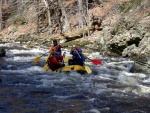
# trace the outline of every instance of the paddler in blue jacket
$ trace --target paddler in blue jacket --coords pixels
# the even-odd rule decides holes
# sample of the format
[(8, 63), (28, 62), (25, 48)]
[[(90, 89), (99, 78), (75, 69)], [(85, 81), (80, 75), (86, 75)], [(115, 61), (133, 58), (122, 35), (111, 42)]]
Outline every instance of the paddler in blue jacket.
[(71, 65), (78, 65), (83, 66), (85, 61), (85, 58), (83, 54), (82, 53), (82, 49), (79, 47), (74, 47), (76, 48), (72, 48), (70, 54), (74, 55), (73, 56), (72, 59), (69, 59), (68, 64)]

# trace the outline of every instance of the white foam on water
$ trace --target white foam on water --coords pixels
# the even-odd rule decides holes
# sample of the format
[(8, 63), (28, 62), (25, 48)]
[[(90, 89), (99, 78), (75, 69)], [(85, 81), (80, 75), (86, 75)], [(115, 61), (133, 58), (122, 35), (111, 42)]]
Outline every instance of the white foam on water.
[(43, 83), (39, 86), (37, 87), (47, 87), (60, 85), (67, 84), (73, 84), (79, 80), (82, 80), (82, 76), (80, 74), (76, 73), (72, 74), (72, 73), (68, 75), (67, 75), (64, 73), (54, 73), (56, 74), (52, 73), (50, 74), (52, 75), (47, 76), (49, 75), (40, 76), (42, 77), (41, 82)]
[(44, 72), (44, 71), (41, 67), (37, 66), (33, 66), (31, 67), (27, 68), (24, 70), (30, 73), (33, 72)]
[(119, 73), (126, 76), (135, 76), (135, 74), (134, 73), (130, 73), (125, 71), (123, 71)]
[(134, 75), (132, 76), (139, 78), (143, 78), (147, 77), (147, 75), (140, 73), (134, 73)]
[[(4, 69), (0, 70), (6, 73), (20, 73), (24, 74), (28, 75), (26, 74), (37, 73), (41, 73), (45, 72), (41, 67), (37, 66), (35, 66), (31, 67), (22, 69), (15, 70), (9, 69), (11, 70), (7, 69), (9, 70), (2, 70)], [(9, 68), (10, 68), (13, 66), (11, 65), (6, 66)]]
[[(88, 89), (89, 87), (89, 91), (96, 94), (100, 94), (105, 93), (112, 90), (116, 92), (120, 91), (123, 92), (127, 92), (125, 93), (131, 92), (137, 94), (137, 95), (148, 94), (150, 91), (149, 87), (145, 85), (142, 85), (142, 83), (148, 84), (150, 83), (150, 79), (147, 74), (135, 73), (131, 73), (129, 72), (134, 63), (135, 62), (122, 58), (114, 58), (102, 57), (99, 52), (92, 52), (91, 54), (86, 56), (92, 59), (102, 59), (107, 61), (103, 61), (103, 64), (99, 65), (95, 65), (91, 62), (86, 62), (86, 63), (91, 69), (95, 69), (98, 73), (96, 75), (90, 74), (82, 75), (74, 71), (71, 72), (67, 74), (61, 73), (57, 73), (55, 74), (51, 72), (47, 72), (42, 69), (42, 67), (38, 66), (29, 66), (28, 68), (16, 70), (3, 70), (2, 68), (1, 72), (7, 73), (5, 74), (12, 73), (12, 74), (19, 73), (25, 76), (32, 75), (30, 74), (37, 75), (40, 79), (41, 83), (42, 84), (37, 87), (57, 87), (57, 85), (66, 84), (78, 84), (80, 88), (83, 88)], [(12, 60), (10, 61), (21, 62), (25, 62), (29, 61), (33, 63), (33, 59), (37, 56), (39, 56), (47, 52), (48, 49), (44, 49), (39, 47), (35, 48), (25, 50), (21, 49), (22, 50), (13, 49), (9, 49), (10, 53), (6, 54), (11, 56), (10, 52), (14, 55)], [(113, 82), (117, 82), (118, 84), (123, 86), (124, 88), (120, 89), (114, 88), (108, 88), (107, 85), (109, 81)], [(61, 53), (66, 52), (66, 58), (72, 58), (72, 55), (70, 54), (70, 50), (66, 49), (63, 49)], [(26, 57), (24, 56), (15, 56), (15, 54), (33, 54), (33, 56)], [(7, 44), (0, 44), (2, 46), (12, 47), (15, 45)], [(13, 68), (13, 65), (8, 65), (7, 68)], [(22, 47), (27, 48), (27, 46), (23, 45), (25, 46), (19, 46)], [(40, 58), (45, 60), (45, 57)], [(111, 94), (115, 96), (116, 93), (112, 94), (114, 93)], [(7, 61), (7, 56), (6, 59)], [(43, 64), (44, 66), (44, 61)], [(36, 75), (35, 78), (36, 80)]]
[(108, 91), (105, 89), (96, 89), (98, 90), (94, 90), (93, 93), (98, 94), (96, 95), (102, 94)]
[[(122, 89), (122, 92), (127, 93), (128, 93), (132, 92), (134, 88), (130, 87), (126, 87), (123, 91)], [(136, 92), (136, 94), (137, 94), (137, 93)]]
[(137, 85), (139, 88), (138, 93), (141, 94), (150, 94), (150, 87), (142, 85)]
[[(54, 81), (52, 80), (47, 79), (43, 79), (41, 80), (42, 84), (40, 85), (37, 86), (39, 87), (45, 87), (54, 86)], [(55, 79), (55, 81), (56, 81), (56, 80)]]
[(139, 84), (137, 80), (136, 78), (135, 80), (135, 78), (123, 75), (119, 75), (118, 79), (120, 82), (122, 84), (134, 86), (138, 84)]
[(95, 109), (91, 109), (90, 112), (91, 113), (101, 113), (99, 110)]
[(25, 56), (21, 57), (22, 56), (17, 57), (19, 56), (13, 58), (14, 61), (23, 62), (32, 61), (35, 60), (33, 59), (37, 57), (28, 57)]
[(98, 81), (98, 79), (101, 80), (112, 80), (110, 77), (109, 79), (110, 75), (106, 74), (102, 74), (98, 76), (97, 79)]
[(138, 78), (143, 78), (147, 77), (147, 75), (140, 73), (132, 73), (124, 71), (123, 71), (121, 72), (120, 73), (120, 74), (131, 77), (134, 77), (135, 79)]
[(143, 80), (143, 83), (150, 83), (150, 77), (147, 79)]
[(38, 49), (34, 49), (36, 48), (29, 50), (18, 50), (16, 49), (8, 50), (14, 54), (29, 53), (37, 53), (37, 54), (41, 53), (45, 53), (45, 51)]

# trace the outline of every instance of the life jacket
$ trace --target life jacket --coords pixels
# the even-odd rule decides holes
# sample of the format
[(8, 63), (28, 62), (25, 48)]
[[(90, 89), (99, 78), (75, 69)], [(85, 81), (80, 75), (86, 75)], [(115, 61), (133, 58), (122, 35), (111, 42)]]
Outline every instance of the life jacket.
[(72, 54), (74, 59), (77, 58), (78, 59), (82, 59), (83, 63), (85, 60), (85, 59), (84, 55), (79, 53), (73, 52)]
[(47, 63), (49, 67), (49, 68), (53, 69), (51, 68), (56, 68), (60, 66), (61, 65), (60, 61), (61, 63), (63, 59), (63, 56), (61, 55), (57, 55), (59, 56), (50, 56), (47, 61)]
[(53, 69), (51, 68), (59, 67), (59, 66), (61, 63), (57, 60), (56, 56), (50, 56), (48, 59), (47, 63), (49, 67), (49, 68)]
[(55, 50), (56, 51), (56, 55), (61, 55), (61, 50), (62, 46), (61, 45), (57, 45), (55, 46), (51, 46), (49, 49), (50, 51)]

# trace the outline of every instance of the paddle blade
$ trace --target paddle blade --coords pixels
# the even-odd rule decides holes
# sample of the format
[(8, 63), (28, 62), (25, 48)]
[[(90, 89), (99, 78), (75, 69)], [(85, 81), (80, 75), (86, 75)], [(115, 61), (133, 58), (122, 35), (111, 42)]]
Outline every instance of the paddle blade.
[(43, 67), (43, 70), (48, 71), (49, 69), (49, 68), (46, 63)]
[(35, 63), (39, 61), (41, 57), (37, 57), (33, 60)]
[(91, 60), (90, 60), (93, 64), (98, 65), (102, 64), (102, 61), (101, 60), (93, 59)]
[(91, 75), (92, 71), (89, 66), (88, 67), (86, 64), (85, 69), (89, 75), (90, 73)]
[(69, 58), (68, 60), (68, 58), (63, 58), (64, 62), (67, 63), (68, 63)]

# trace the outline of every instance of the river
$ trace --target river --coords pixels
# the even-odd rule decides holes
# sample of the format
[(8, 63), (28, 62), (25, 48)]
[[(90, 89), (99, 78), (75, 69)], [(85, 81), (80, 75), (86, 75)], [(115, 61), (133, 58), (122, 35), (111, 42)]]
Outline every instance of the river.
[[(6, 48), (6, 57), (0, 57), (0, 77), (1, 81), (0, 86), (0, 113), (150, 113), (150, 75), (142, 73), (131, 73), (130, 71), (135, 62), (128, 59), (122, 58), (113, 58), (100, 56), (98, 52), (94, 52), (87, 56), (90, 58), (94, 58), (103, 60), (103, 65), (95, 65), (90, 62), (85, 63), (92, 69), (93, 73), (91, 74), (84, 74), (82, 75), (74, 71), (67, 73), (62, 72), (60, 73), (55, 73), (44, 71), (42, 68), (45, 62), (46, 56), (41, 57), (40, 61), (36, 63), (33, 62), (33, 59), (47, 51), (47, 49), (40, 47), (28, 48), (26, 45), (14, 43), (14, 44), (7, 43), (5, 44), (0, 44), (0, 47)], [(70, 57), (69, 53), (67, 49), (63, 49), (63, 52), (67, 52), (66, 57)]]

